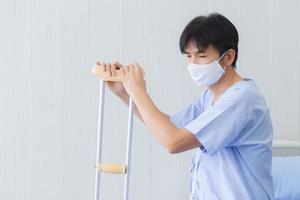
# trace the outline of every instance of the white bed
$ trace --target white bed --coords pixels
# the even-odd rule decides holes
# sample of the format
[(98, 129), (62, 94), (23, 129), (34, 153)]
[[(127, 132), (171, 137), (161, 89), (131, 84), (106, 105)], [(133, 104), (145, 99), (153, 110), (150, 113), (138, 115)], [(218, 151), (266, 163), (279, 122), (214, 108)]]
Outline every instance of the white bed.
[(300, 141), (273, 141), (273, 150), (274, 150), (272, 167), (273, 181), (275, 193), (275, 200), (300, 200)]

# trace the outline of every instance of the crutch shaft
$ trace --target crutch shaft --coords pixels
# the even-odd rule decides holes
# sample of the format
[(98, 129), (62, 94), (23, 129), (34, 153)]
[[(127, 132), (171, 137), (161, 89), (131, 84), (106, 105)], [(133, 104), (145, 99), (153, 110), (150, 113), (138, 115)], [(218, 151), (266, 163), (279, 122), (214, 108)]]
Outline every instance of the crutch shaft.
[[(97, 152), (96, 163), (100, 163), (102, 159), (102, 147), (103, 129), (103, 118), (104, 108), (105, 90), (105, 82), (102, 80), (100, 80), (100, 87), (99, 106), (99, 111), (98, 128), (97, 147)], [(100, 200), (100, 173), (97, 169), (96, 172), (95, 177), (96, 175), (95, 184), (95, 190), (94, 199), (96, 200)]]
[(130, 96), (129, 103), (129, 110), (128, 121), (127, 138), (126, 161), (126, 163), (124, 164), (102, 163), (102, 149), (103, 127), (103, 119), (104, 107), (105, 85), (105, 81), (122, 81), (123, 75), (120, 70), (115, 70), (116, 76), (111, 76), (106, 72), (104, 72), (99, 65), (93, 66), (92, 73), (93, 75), (101, 79), (100, 84), (99, 110), (98, 130), (97, 149), (97, 155), (96, 162), (98, 166), (96, 166), (97, 170), (96, 169), (95, 190), (95, 200), (100, 200), (100, 172), (106, 173), (121, 174), (125, 174), (124, 193), (124, 200), (128, 200), (129, 196), (129, 180), (131, 168), (130, 169), (131, 159), (131, 148), (132, 136), (133, 122), (135, 105), (133, 100)]
[(124, 191), (124, 200), (128, 200), (129, 198), (129, 186), (130, 180), (131, 162), (131, 148), (132, 138), (133, 120), (134, 116), (135, 104), (132, 98), (133, 97), (130, 97), (129, 102), (129, 108), (127, 134), (127, 140), (126, 159), (126, 165), (128, 168), (127, 172), (125, 176)]

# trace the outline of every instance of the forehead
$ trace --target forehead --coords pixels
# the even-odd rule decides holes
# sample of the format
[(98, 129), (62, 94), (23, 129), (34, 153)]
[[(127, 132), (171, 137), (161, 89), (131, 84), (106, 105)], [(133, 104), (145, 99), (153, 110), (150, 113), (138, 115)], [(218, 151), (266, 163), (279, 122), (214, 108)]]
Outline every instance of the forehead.
[(198, 49), (197, 44), (193, 41), (189, 41), (186, 46), (185, 51), (185, 52), (189, 54), (202, 53), (210, 53), (217, 52), (217, 50), (210, 45), (206, 48), (204, 49), (205, 48)]

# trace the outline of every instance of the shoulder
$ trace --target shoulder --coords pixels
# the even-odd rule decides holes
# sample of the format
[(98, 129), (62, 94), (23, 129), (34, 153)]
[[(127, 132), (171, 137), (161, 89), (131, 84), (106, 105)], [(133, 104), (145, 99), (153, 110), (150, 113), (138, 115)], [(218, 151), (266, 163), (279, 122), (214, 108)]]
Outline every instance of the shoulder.
[(251, 112), (252, 111), (264, 113), (268, 111), (268, 109), (267, 104), (263, 95), (259, 89), (256, 83), (253, 79), (247, 79), (242, 81), (234, 87), (232, 89), (227, 95), (229, 96), (225, 98), (232, 99), (233, 103), (236, 107), (237, 108), (241, 108), (242, 110)]
[(267, 105), (264, 97), (257, 85), (255, 81), (252, 79), (248, 79), (246, 84), (245, 84), (246, 86), (242, 89), (241, 94), (241, 101), (245, 102), (247, 105), (248, 106), (252, 106), (250, 105), (256, 106), (260, 105), (266, 107), (267, 107)]
[(231, 107), (237, 109), (237, 108), (250, 109), (256, 107), (260, 105), (259, 107), (267, 107), (266, 103), (264, 98), (253, 79), (246, 79), (236, 83), (232, 86), (226, 90), (220, 98), (220, 101), (217, 101), (215, 105), (217, 105), (221, 107)]

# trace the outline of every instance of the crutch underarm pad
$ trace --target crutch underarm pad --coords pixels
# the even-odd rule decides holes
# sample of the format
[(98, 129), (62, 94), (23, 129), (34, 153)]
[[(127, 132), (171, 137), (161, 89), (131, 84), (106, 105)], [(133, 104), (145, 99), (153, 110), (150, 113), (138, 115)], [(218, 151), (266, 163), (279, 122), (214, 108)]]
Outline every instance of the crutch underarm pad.
[(91, 73), (98, 78), (99, 78), (105, 81), (113, 81), (120, 82), (122, 80), (122, 76), (123, 76), (120, 70), (118, 69), (115, 70), (115, 74), (116, 73), (114, 76), (110, 76), (108, 73), (104, 72), (103, 71), (99, 65), (95, 65), (92, 70)]

